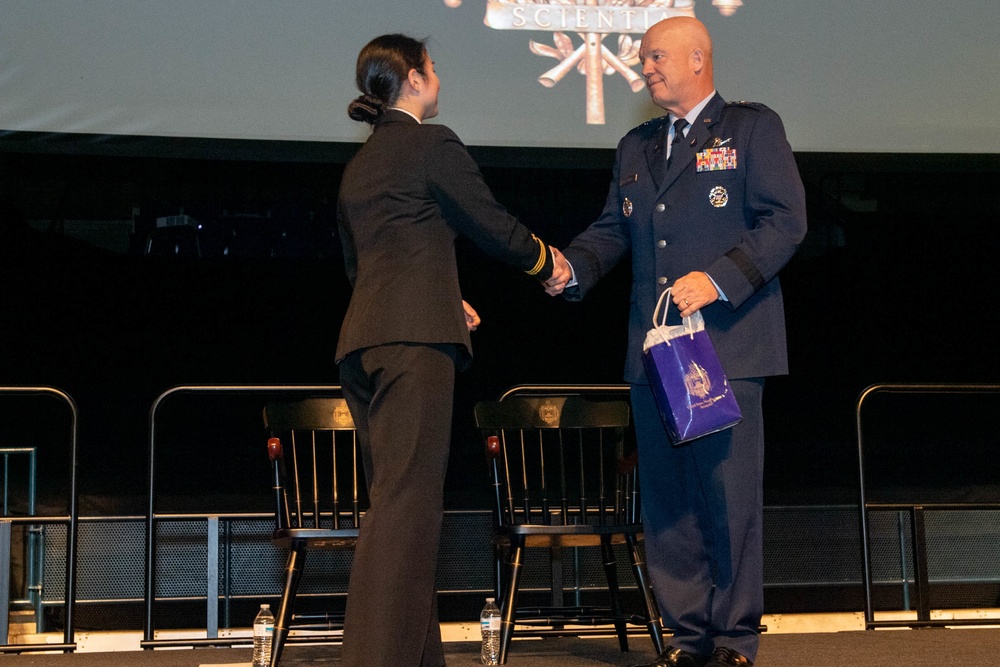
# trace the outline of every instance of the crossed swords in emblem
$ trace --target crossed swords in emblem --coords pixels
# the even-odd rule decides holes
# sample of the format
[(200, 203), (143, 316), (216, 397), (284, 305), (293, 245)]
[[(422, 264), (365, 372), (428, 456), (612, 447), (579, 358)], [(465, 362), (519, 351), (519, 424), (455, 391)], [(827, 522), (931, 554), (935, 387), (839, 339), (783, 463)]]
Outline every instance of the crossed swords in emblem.
[[(640, 38), (633, 40), (627, 33), (642, 33), (655, 21), (672, 16), (694, 16), (694, 0), (487, 0), (486, 24), (497, 29), (533, 29), (553, 32), (554, 47), (531, 40), (528, 47), (533, 54), (557, 59), (560, 63), (542, 74), (537, 80), (545, 87), (553, 87), (575, 68), (586, 77), (586, 123), (605, 124), (603, 76), (618, 74), (624, 77), (633, 92), (640, 92), (645, 86), (643, 78), (632, 69), (639, 61)], [(712, 0), (724, 14), (730, 15), (743, 0)], [(603, 43), (604, 37), (618, 31), (618, 50), (615, 54)], [(577, 48), (566, 32), (574, 22), (583, 41)], [(458, 7), (463, 0), (443, 0), (448, 7)], [(722, 5), (733, 8), (729, 12)]]
[(540, 76), (538, 80), (545, 87), (554, 87), (573, 67), (586, 76), (586, 124), (605, 124), (603, 74), (611, 75), (616, 72), (625, 78), (633, 92), (641, 91), (645, 86), (644, 79), (630, 68), (640, 62), (638, 56), (641, 40), (634, 40), (627, 35), (618, 35), (618, 54), (613, 54), (602, 42), (604, 35), (597, 33), (583, 33), (584, 42), (574, 50), (572, 40), (564, 33), (557, 31), (552, 34), (555, 48), (531, 40), (528, 45), (532, 53), (557, 59), (560, 63)]

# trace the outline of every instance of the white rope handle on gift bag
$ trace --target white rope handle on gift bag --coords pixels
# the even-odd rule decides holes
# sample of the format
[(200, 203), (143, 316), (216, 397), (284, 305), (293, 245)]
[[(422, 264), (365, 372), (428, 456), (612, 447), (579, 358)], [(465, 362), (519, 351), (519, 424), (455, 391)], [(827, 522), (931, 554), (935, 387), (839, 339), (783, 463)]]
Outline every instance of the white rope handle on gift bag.
[[(668, 288), (659, 296), (652, 318), (653, 329), (648, 332), (643, 348), (644, 350), (653, 345), (662, 342), (670, 346), (670, 339), (677, 336), (670, 336), (666, 335), (671, 329), (675, 330), (680, 327), (667, 327), (667, 313), (670, 303), (669, 299), (663, 309), (662, 318), (658, 321), (657, 314), (664, 303), (664, 299), (670, 294), (672, 288)], [(704, 329), (704, 321), (700, 310), (688, 317), (684, 317), (680, 326), (684, 327), (684, 333), (693, 338), (695, 333)]]
[[(660, 296), (654, 309), (652, 320), (653, 327), (666, 326), (667, 314), (671, 302), (669, 300), (664, 308), (661, 321), (657, 322), (657, 315), (664, 300), (671, 292), (671, 288), (667, 288)], [(699, 310), (690, 316), (682, 318), (682, 324), (686, 327), (689, 334), (693, 336), (694, 333), (703, 328), (703, 317)]]

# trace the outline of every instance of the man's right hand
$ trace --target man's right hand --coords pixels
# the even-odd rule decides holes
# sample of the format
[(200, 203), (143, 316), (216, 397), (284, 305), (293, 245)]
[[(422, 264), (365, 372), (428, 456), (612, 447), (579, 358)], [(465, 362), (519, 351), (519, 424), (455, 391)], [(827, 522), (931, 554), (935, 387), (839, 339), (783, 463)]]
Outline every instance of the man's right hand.
[(561, 294), (572, 277), (572, 270), (569, 264), (563, 255), (557, 248), (550, 246), (550, 249), (553, 255), (553, 272), (551, 277), (543, 283), (544, 288), (547, 294), (554, 296)]

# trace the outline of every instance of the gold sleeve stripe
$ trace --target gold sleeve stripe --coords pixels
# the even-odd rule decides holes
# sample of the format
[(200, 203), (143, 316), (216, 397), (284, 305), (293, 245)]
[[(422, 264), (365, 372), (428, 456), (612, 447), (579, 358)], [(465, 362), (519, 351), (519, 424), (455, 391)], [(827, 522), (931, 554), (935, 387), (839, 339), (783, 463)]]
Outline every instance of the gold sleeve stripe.
[(547, 255), (547, 249), (544, 242), (532, 233), (532, 238), (537, 241), (540, 247), (540, 253), (539, 258), (535, 266), (530, 270), (526, 271), (527, 274), (533, 276), (539, 273), (546, 263)]

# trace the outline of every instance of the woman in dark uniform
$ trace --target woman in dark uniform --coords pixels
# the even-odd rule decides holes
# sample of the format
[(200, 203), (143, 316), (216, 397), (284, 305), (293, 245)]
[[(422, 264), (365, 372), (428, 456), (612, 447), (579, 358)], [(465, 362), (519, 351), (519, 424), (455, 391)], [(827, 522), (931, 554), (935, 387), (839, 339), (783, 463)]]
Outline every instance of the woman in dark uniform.
[(338, 221), (352, 293), (336, 352), (343, 389), (359, 434), (371, 504), (363, 519), (349, 584), (342, 663), (351, 667), (440, 667), (444, 665), (434, 584), (443, 509), (443, 486), (450, 443), (455, 373), (471, 361), (470, 331), (479, 321), (473, 310), (461, 300), (454, 245), (457, 235), (464, 235), (489, 254), (543, 281), (568, 270), (560, 254), (537, 238), (495, 201), (463, 144), (447, 126), (422, 124), (436, 115), (440, 83), (423, 42), (403, 35), (384, 35), (364, 46), (357, 62), (357, 86), (363, 94), (348, 106), (350, 118), (372, 124), (373, 133), (345, 169), (338, 202)]

